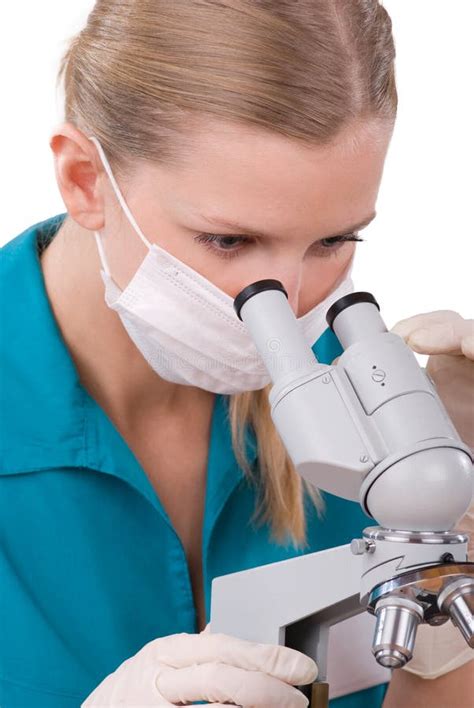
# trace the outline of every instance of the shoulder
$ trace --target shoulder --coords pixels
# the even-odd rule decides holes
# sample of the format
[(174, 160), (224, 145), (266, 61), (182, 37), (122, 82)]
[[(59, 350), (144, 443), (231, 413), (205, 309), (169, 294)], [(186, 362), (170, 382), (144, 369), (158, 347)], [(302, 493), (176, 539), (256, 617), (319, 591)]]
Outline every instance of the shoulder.
[(24, 259), (31, 260), (31, 256), (37, 254), (53, 237), (67, 216), (66, 212), (53, 216), (27, 227), (24, 231), (8, 240), (0, 250), (2, 254), (2, 264), (7, 264), (11, 267)]

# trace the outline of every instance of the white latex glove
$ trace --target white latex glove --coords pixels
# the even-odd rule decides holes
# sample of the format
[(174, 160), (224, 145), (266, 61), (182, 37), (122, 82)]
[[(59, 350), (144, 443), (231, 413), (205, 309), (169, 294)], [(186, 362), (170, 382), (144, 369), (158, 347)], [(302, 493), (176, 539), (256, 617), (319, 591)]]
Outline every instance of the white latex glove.
[(313, 660), (295, 650), (283, 646), (262, 644), (245, 641), (227, 635), (210, 633), (209, 626), (200, 634), (176, 634), (154, 640), (145, 645), (139, 652), (121, 664), (116, 671), (106, 677), (81, 706), (81, 708), (142, 708), (187, 705), (194, 701), (207, 701), (215, 708), (230, 704), (247, 708), (306, 708), (309, 700), (293, 686), (311, 683), (317, 677), (317, 668)]
[[(390, 331), (401, 336), (412, 350), (421, 354), (429, 354), (426, 370), (434, 382), (438, 393), (449, 414), (460, 437), (474, 451), (474, 319), (465, 320), (459, 313), (447, 309), (416, 315), (398, 322)], [(474, 658), (474, 651), (470, 649), (457, 628), (450, 621), (439, 628), (421, 625), (418, 629), (413, 659), (403, 668), (423, 678), (434, 679), (455, 669)], [(474, 561), (474, 503), (455, 528), (470, 535), (469, 560)]]

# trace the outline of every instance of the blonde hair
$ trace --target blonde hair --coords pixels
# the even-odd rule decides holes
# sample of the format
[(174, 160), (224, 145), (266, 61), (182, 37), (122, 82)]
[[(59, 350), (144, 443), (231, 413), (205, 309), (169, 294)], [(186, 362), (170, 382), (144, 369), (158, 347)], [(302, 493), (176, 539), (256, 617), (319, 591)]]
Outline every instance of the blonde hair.
[[(175, 165), (185, 150), (193, 119), (211, 116), (254, 125), (312, 145), (329, 145), (347, 124), (375, 117), (391, 125), (396, 118), (397, 100), (394, 63), (395, 53), (390, 17), (378, 0), (172, 0), (97, 0), (83, 30), (71, 40), (62, 60), (58, 80), (64, 80), (65, 118), (87, 133), (97, 136), (117, 173), (127, 174), (135, 158)], [(291, 463), (271, 419), (267, 389), (231, 396), (229, 407), (229, 417), (235, 454), (244, 471), (257, 482), (257, 476), (246, 460), (245, 431), (250, 426), (257, 440), (260, 496), (255, 519), (270, 522), (274, 538), (281, 542), (287, 536), (296, 546), (305, 544), (305, 492), (321, 512), (323, 503), (319, 492), (302, 481)]]

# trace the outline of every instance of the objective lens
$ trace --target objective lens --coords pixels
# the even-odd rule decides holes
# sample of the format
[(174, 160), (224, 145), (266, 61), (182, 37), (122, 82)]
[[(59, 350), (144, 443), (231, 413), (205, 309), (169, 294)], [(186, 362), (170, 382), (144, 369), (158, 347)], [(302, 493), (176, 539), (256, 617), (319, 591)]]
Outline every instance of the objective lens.
[(376, 604), (375, 613), (377, 619), (372, 651), (378, 663), (385, 667), (394, 669), (402, 667), (412, 658), (418, 624), (423, 621), (423, 609), (419, 604), (407, 598), (399, 596), (389, 596), (382, 599)]
[(441, 611), (449, 614), (454, 624), (458, 627), (469, 646), (474, 649), (474, 579), (467, 577), (462, 577), (450, 583), (443, 589), (438, 598), (438, 606)]

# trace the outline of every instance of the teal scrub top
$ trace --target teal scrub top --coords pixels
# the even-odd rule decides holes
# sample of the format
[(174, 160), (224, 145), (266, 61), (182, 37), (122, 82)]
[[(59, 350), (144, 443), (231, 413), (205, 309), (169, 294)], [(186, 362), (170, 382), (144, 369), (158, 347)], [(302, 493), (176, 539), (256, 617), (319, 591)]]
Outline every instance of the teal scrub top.
[[(183, 546), (145, 472), (106, 414), (80, 383), (77, 371), (57, 325), (46, 292), (38, 254), (55, 235), (66, 214), (61, 214), (29, 228), (2, 248), (1, 410), (2, 424), (0, 482), (0, 705), (4, 708), (76, 708), (108, 674), (152, 639), (180, 632), (197, 632), (196, 617), (189, 572)], [(207, 617), (209, 621), (211, 582), (214, 577), (346, 543), (358, 536), (369, 521), (357, 504), (325, 494), (326, 512), (321, 519), (308, 503), (308, 547), (296, 551), (291, 544), (272, 541), (269, 527), (251, 524), (257, 492), (244, 475), (233, 454), (227, 414), (229, 396), (215, 396), (208, 458), (202, 552)], [(386, 689), (386, 684), (330, 701), (333, 708), (380, 708)], [(335, 335), (328, 328), (312, 348), (320, 362), (329, 363), (343, 351)], [(248, 451), (254, 462), (256, 446), (250, 433)]]

